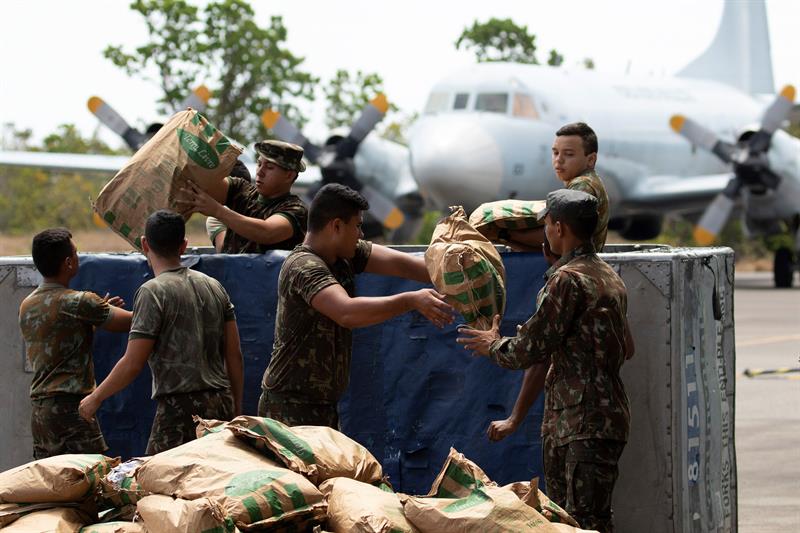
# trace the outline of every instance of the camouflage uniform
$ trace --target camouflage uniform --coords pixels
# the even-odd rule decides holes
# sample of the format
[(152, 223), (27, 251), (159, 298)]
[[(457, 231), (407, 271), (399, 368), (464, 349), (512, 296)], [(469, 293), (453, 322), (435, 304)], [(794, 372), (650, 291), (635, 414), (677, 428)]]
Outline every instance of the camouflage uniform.
[(362, 240), (358, 242), (354, 259), (340, 259), (333, 265), (329, 265), (308, 246), (299, 246), (286, 258), (279, 276), (279, 294), (272, 356), (262, 382), (262, 397), (259, 403), (259, 415), (278, 419), (290, 425), (315, 425), (318, 421), (334, 427), (338, 426), (337, 403), (348, 386), (352, 344), (352, 332), (314, 309), (310, 303), (315, 295), (330, 285), (339, 284), (353, 297), (355, 289), (355, 275), (365, 270), (371, 251), (371, 243)]
[(54, 283), (44, 283), (22, 301), (19, 314), (19, 323), (26, 346), (27, 356), (34, 373), (30, 391), (32, 406), (31, 428), (33, 437), (34, 455), (36, 459), (67, 453), (103, 453), (107, 448), (97, 421), (87, 422), (78, 415), (78, 405), (81, 399), (95, 389), (95, 377), (91, 351), (95, 326), (103, 325), (112, 315), (111, 306), (94, 293), (75, 291)]
[(607, 192), (602, 181), (598, 175), (594, 170), (589, 170), (571, 180), (567, 185), (566, 189), (581, 191), (591, 195), (597, 199), (598, 223), (592, 237), (592, 241), (597, 252), (601, 252), (606, 242), (609, 217), (609, 204)]
[(183, 266), (164, 272), (143, 284), (135, 294), (130, 340), (145, 338), (156, 340), (149, 361), (153, 377), (153, 398), (159, 402), (147, 449), (149, 455), (193, 440), (195, 436), (192, 415), (223, 420), (230, 420), (235, 412), (224, 360), (224, 336), (225, 322), (235, 320), (233, 305), (221, 284), (212, 278)]
[(610, 499), (617, 473), (617, 461), (628, 436), (630, 421), (628, 400), (619, 373), (625, 358), (625, 320), (627, 301), (625, 286), (617, 274), (595, 254), (593, 246), (588, 243), (566, 254), (547, 271), (545, 285), (538, 295), (538, 310), (524, 325), (518, 327), (518, 336), (499, 339), (492, 344), (490, 356), (500, 366), (517, 369), (548, 361), (550, 365), (545, 384), (545, 408), (542, 430), (547, 491), (551, 499), (564, 508), (585, 528), (612, 531)]
[(294, 232), (291, 237), (281, 242), (267, 245), (248, 240), (228, 227), (222, 249), (222, 253), (262, 253), (275, 249), (284, 249), (289, 250), (303, 242), (307, 225), (307, 208), (299, 197), (291, 193), (275, 198), (267, 198), (259, 194), (257, 188), (248, 181), (241, 178), (228, 177), (229, 186), (225, 205), (234, 211), (243, 215), (254, 218), (266, 219), (275, 214), (285, 217), (292, 225)]

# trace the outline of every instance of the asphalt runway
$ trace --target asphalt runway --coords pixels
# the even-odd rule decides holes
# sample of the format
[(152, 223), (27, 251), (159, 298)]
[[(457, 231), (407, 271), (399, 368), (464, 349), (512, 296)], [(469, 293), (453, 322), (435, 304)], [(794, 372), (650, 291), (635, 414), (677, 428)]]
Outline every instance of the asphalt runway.
[(800, 368), (800, 280), (796, 277), (793, 289), (774, 289), (770, 273), (742, 273), (736, 275), (734, 296), (736, 351), (735, 440), (737, 452), (739, 529), (741, 533), (762, 532), (800, 532), (800, 373), (761, 376), (750, 378), (743, 375), (744, 370), (750, 368), (773, 369), (783, 367)]

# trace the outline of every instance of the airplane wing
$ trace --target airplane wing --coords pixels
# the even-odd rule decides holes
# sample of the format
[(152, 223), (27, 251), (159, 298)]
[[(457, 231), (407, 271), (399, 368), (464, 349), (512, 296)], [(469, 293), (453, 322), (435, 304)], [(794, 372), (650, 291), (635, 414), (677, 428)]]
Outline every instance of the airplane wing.
[(131, 156), (116, 156), (89, 154), (79, 154), (19, 151), (0, 151), (0, 166), (8, 166), (34, 168), (40, 168), (46, 170), (73, 172), (90, 172), (115, 173), (129, 160)]
[(650, 210), (658, 212), (694, 212), (703, 211), (710, 201), (725, 188), (731, 177), (730, 173), (684, 177), (667, 175), (648, 176), (638, 180), (623, 195), (621, 203), (624, 208), (639, 210)]

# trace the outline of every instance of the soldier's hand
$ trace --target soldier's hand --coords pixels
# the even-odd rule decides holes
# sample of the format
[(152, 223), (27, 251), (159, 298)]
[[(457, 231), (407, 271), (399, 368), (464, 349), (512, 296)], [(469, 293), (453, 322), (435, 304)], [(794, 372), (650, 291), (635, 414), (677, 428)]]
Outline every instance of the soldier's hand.
[(122, 308), (125, 306), (125, 300), (118, 296), (110, 297), (110, 293), (106, 293), (103, 299), (103, 301), (108, 303), (112, 306)]
[(100, 408), (100, 403), (95, 400), (92, 393), (81, 400), (78, 410), (80, 416), (84, 419), (88, 421), (92, 421), (96, 412)]
[(496, 442), (501, 440), (515, 432), (519, 425), (519, 423), (510, 417), (503, 420), (499, 420), (491, 422), (487, 430), (487, 435), (490, 440)]
[(500, 319), (500, 315), (494, 315), (492, 327), (488, 330), (479, 330), (465, 326), (458, 327), (459, 336), (457, 342), (463, 345), (465, 350), (469, 350), (479, 355), (488, 356), (492, 343), (501, 338), (499, 333)]
[(432, 289), (426, 288), (411, 293), (412, 297), (413, 307), (440, 329), (454, 320), (454, 309), (445, 300), (445, 296)]
[(197, 212), (209, 216), (213, 216), (218, 218), (219, 211), (223, 206), (191, 180), (189, 180), (186, 187), (180, 189), (183, 198), (176, 199), (176, 203), (188, 212), (195, 213)]

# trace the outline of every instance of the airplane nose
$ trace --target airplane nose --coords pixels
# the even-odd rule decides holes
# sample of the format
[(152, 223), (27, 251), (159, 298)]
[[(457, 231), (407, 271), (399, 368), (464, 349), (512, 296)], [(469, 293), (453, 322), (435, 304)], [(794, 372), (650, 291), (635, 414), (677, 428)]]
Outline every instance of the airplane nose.
[(439, 117), (429, 117), (417, 125), (411, 136), (410, 148), (412, 171), (424, 194), (439, 208), (455, 205), (463, 205), (468, 212), (484, 202), (495, 200), (499, 194), (503, 172), (503, 162), (500, 147), (488, 131), (479, 124), (464, 117)]

